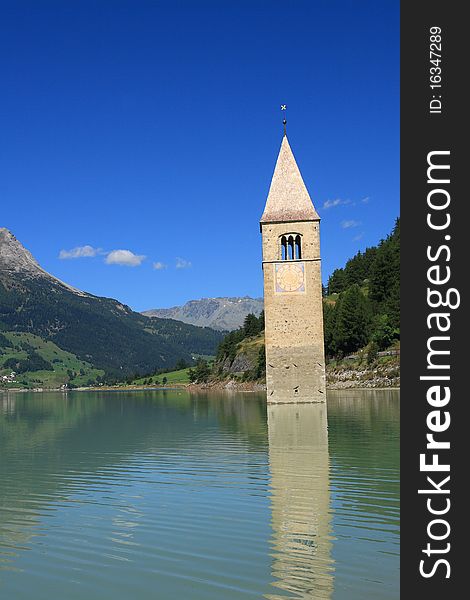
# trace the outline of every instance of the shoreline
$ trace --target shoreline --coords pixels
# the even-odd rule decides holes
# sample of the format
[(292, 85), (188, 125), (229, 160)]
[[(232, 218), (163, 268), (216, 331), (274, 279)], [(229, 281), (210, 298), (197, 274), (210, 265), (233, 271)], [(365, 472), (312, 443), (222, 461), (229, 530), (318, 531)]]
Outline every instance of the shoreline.
[[(188, 384), (176, 384), (169, 386), (122, 386), (82, 387), (69, 389), (53, 388), (0, 388), (0, 393), (6, 394), (13, 393), (30, 393), (61, 392), (65, 394), (71, 392), (118, 392), (143, 391), (184, 390), (190, 393), (194, 393), (202, 391), (207, 392), (239, 392), (254, 393), (266, 391), (266, 385), (258, 382), (237, 382), (231, 380), (227, 381), (210, 382), (199, 384), (192, 383)], [(400, 390), (400, 385), (393, 384), (385, 385), (364, 385), (364, 382), (355, 381), (342, 381), (327, 385), (327, 391), (355, 390)]]

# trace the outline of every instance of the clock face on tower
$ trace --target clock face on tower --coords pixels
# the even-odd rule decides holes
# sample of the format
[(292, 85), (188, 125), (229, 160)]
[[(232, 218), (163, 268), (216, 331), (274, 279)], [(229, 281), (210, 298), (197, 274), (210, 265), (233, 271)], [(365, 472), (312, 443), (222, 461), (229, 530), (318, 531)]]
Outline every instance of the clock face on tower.
[(302, 262), (288, 263), (275, 263), (275, 292), (280, 293), (305, 292), (304, 265)]

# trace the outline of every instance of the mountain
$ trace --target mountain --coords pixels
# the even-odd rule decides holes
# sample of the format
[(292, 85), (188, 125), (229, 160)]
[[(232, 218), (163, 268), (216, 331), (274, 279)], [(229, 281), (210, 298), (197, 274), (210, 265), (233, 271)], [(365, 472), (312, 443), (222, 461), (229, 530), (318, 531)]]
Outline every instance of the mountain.
[[(209, 328), (203, 328), (173, 320), (161, 319), (148, 319), (116, 300), (92, 295), (70, 286), (45, 271), (9, 230), (0, 227), (0, 332), (29, 333), (51, 342), (108, 375), (121, 377), (137, 373), (149, 373), (156, 369), (172, 367), (181, 359), (191, 362), (193, 354), (214, 354), (222, 334)], [(0, 370), (3, 363), (0, 351)], [(34, 354), (33, 363), (38, 360)]]
[(149, 317), (156, 317), (164, 319), (174, 319), (186, 323), (205, 327), (209, 327), (221, 331), (228, 331), (236, 329), (243, 325), (245, 317), (251, 313), (259, 315), (263, 309), (263, 298), (251, 298), (246, 296), (244, 297), (229, 297), (205, 298), (198, 300), (192, 300), (181, 306), (176, 306), (171, 308), (155, 309), (144, 311), (142, 314)]

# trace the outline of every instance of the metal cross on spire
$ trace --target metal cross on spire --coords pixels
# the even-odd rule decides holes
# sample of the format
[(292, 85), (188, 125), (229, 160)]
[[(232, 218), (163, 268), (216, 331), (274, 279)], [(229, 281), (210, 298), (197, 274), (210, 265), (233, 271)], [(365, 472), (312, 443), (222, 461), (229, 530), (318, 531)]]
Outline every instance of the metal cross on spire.
[[(283, 124), (284, 126), (284, 134), (286, 137), (286, 129), (287, 121), (284, 114)], [(280, 107), (281, 111), (286, 111), (287, 109), (287, 105), (282, 103)]]

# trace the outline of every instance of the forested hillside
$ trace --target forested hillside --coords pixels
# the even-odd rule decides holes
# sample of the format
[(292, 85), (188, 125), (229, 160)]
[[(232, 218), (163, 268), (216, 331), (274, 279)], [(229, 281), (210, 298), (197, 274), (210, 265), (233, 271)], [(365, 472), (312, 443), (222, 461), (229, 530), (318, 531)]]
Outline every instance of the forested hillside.
[(397, 218), (393, 231), (375, 247), (368, 248), (363, 252), (359, 252), (347, 262), (344, 268), (335, 270), (329, 278), (324, 306), (325, 349), (327, 356), (336, 356), (350, 353), (370, 343), (376, 344), (378, 349), (382, 350), (392, 344), (400, 336), (400, 222)]
[(149, 319), (133, 311), (128, 307), (112, 299), (78, 295), (66, 289), (51, 289), (49, 282), (42, 280), (28, 280), (7, 287), (0, 281), (0, 326), (5, 331), (33, 333), (46, 340), (51, 340), (61, 348), (92, 364), (97, 368), (120, 377), (135, 373), (147, 373), (156, 368), (173, 367), (180, 358), (191, 363), (191, 353), (212, 354), (221, 338), (221, 333), (207, 328), (201, 328), (173, 320)]

